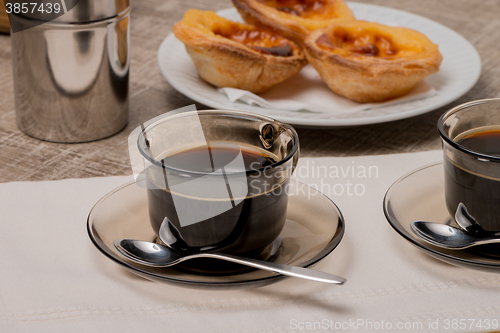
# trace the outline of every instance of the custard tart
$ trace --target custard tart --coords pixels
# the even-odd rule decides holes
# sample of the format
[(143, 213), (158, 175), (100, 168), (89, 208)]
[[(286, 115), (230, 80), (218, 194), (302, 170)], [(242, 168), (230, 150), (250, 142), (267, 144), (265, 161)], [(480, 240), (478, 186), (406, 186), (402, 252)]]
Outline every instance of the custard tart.
[(271, 29), (281, 35), (293, 41), (302, 47), (304, 39), (308, 33), (319, 28), (325, 27), (342, 20), (353, 20), (354, 16), (343, 0), (232, 0), (240, 14), (246, 22), (254, 25)]
[(427, 76), (438, 71), (442, 60), (438, 47), (424, 35), (418, 32), (407, 28), (387, 26), (381, 24), (363, 21), (349, 21), (336, 23), (326, 28), (317, 30), (308, 35), (305, 41), (304, 51), (308, 60), (314, 67), (331, 90), (340, 95), (357, 102), (378, 102), (406, 94)]
[(304, 55), (298, 46), (290, 40), (251, 25), (234, 22), (218, 16), (215, 12), (190, 9), (185, 14), (183, 19), (174, 26), (173, 31), (176, 37), (183, 43), (199, 74), (204, 80), (217, 87), (231, 87), (250, 91), (254, 93), (260, 93), (285, 80), (299, 71), (307, 62)]

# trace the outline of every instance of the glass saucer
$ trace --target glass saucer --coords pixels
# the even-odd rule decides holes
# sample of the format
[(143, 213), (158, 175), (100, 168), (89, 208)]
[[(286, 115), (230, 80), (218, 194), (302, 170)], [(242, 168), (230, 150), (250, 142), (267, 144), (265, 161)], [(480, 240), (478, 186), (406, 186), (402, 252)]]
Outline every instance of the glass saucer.
[[(87, 225), (89, 236), (96, 247), (107, 257), (134, 273), (148, 279), (168, 283), (174, 283), (190, 287), (196, 287), (221, 288), (225, 289), (262, 286), (276, 281), (284, 277), (274, 273), (261, 270), (255, 270), (238, 274), (218, 275), (203, 274), (180, 270), (174, 267), (164, 268), (156, 268), (144, 266), (125, 259), (113, 246), (113, 240), (127, 238), (151, 241), (155, 241), (156, 236), (150, 225), (149, 220), (146, 190), (132, 181), (112, 191), (98, 201), (89, 214)], [(272, 246), (279, 246), (270, 260), (275, 262), (302, 267), (308, 267), (318, 262), (334, 250), (343, 237), (345, 225), (343, 217), (339, 209), (328, 197), (309, 186), (292, 179), (290, 183), (287, 219), (285, 226), (279, 237), (280, 242), (274, 242)]]
[(442, 162), (415, 170), (396, 181), (387, 192), (384, 199), (384, 213), (391, 226), (404, 238), (417, 247), (433, 257), (454, 265), (488, 271), (500, 272), (500, 248), (495, 248), (499, 253), (494, 253), (494, 248), (478, 247), (465, 250), (448, 250), (431, 245), (422, 240), (411, 230), (410, 223), (414, 221), (427, 221), (440, 223), (459, 227), (446, 208), (444, 190), (444, 171)]

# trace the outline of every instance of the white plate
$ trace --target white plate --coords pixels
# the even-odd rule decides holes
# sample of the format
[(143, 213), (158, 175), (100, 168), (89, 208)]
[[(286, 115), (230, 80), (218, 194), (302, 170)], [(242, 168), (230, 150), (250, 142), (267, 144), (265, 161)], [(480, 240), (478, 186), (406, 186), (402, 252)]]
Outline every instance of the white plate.
[[(269, 116), (276, 119), (296, 126), (319, 127), (335, 127), (354, 126), (387, 122), (411, 117), (434, 110), (455, 100), (467, 92), (478, 80), (481, 70), (481, 60), (475, 48), (464, 38), (454, 31), (429, 19), (410, 13), (386, 7), (350, 2), (349, 6), (353, 11), (357, 19), (377, 22), (389, 25), (408, 27), (421, 32), (427, 36), (438, 45), (443, 57), (443, 61), (439, 73), (430, 76), (425, 80), (436, 89), (437, 94), (429, 98), (362, 111), (339, 115), (328, 113), (326, 109), (324, 114), (295, 111), (269, 109), (257, 106), (252, 106), (239, 102), (230, 102), (226, 96), (218, 92), (215, 87), (207, 83), (200, 78), (185, 49), (184, 45), (171, 34), (162, 42), (158, 52), (158, 65), (163, 76), (175, 89), (195, 101), (216, 109), (228, 109), (248, 111)], [(218, 14), (234, 21), (242, 21), (235, 8), (220, 10)]]

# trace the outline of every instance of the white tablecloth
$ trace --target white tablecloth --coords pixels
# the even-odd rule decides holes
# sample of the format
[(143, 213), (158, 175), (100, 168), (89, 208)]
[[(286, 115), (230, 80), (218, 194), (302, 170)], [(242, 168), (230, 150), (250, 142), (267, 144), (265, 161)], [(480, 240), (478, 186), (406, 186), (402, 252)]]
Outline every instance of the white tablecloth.
[(344, 331), (379, 331), (451, 332), (458, 331), (459, 319), (467, 319), (467, 325), (481, 323), (482, 327), (467, 327), (466, 331), (484, 331), (486, 322), (500, 319), (500, 275), (451, 266), (426, 255), (403, 239), (390, 226), (383, 215), (382, 202), (386, 190), (396, 179), (417, 167), (441, 160), (441, 151), (410, 154), (344, 158), (301, 159), (297, 175), (309, 184), (320, 181), (306, 171), (322, 165), (342, 167), (355, 166), (373, 167), (371, 177), (359, 177), (350, 173), (335, 179), (323, 179), (324, 182), (362, 184), (364, 194), (348, 196), (347, 192), (334, 198), (346, 218), (346, 233), (339, 247), (313, 268), (347, 277), (348, 281), (344, 286), (329, 285), (291, 278), (265, 287), (230, 291), (195, 290), (150, 281), (136, 276), (105, 257), (97, 250), (87, 236), (86, 219), (91, 208), (103, 195), (132, 178), (118, 177), (0, 184), (0, 254), (0, 332), (275, 332), (328, 331), (336, 327)]

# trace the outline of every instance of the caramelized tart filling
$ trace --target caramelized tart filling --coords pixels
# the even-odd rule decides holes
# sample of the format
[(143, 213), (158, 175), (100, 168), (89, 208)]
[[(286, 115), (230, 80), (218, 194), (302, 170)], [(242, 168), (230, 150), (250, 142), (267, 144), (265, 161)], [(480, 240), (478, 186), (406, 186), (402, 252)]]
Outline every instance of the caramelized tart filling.
[(392, 38), (375, 31), (349, 31), (342, 27), (336, 27), (334, 30), (332, 35), (325, 33), (320, 36), (316, 41), (316, 44), (322, 49), (326, 51), (333, 51), (338, 53), (339, 49), (351, 55), (358, 55), (375, 57), (390, 58), (396, 55), (400, 51), (397, 46), (392, 40)]
[(250, 48), (255, 50), (262, 54), (285, 57), (292, 56), (293, 54), (293, 46), (290, 41), (280, 36), (274, 35), (262, 30), (256, 29), (243, 29), (236, 25), (229, 26), (217, 26), (212, 30), (215, 34), (235, 41), (245, 45)]
[(259, 0), (269, 6), (274, 8), (280, 11), (293, 15), (299, 16), (305, 18), (310, 18), (326, 13), (331, 6), (331, 1), (325, 0)]

